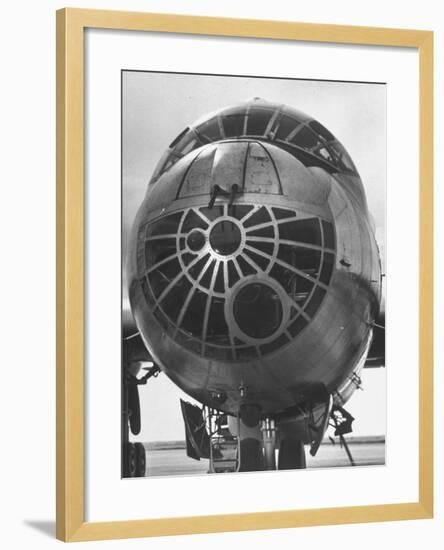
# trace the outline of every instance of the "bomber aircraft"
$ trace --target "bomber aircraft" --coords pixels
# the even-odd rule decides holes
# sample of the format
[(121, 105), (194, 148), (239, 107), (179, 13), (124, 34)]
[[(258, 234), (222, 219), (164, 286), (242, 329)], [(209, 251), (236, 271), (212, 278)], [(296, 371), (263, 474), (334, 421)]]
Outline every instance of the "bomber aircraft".
[(209, 458), (210, 473), (305, 468), (305, 444), (314, 456), (329, 425), (333, 425), (339, 438), (350, 432), (353, 418), (343, 407), (361, 383), (362, 368), (385, 366), (384, 315), (380, 256), (361, 178), (345, 147), (320, 122), (292, 107), (257, 98), (204, 117), (178, 135), (158, 162), (135, 220), (129, 243), (127, 271), (130, 311), (123, 311), (122, 350), (123, 433), (122, 476), (145, 475), (144, 445), (128, 443), (128, 432), (139, 433), (141, 424), (138, 386), (162, 371), (200, 406), (181, 400), (188, 456), (195, 459)]

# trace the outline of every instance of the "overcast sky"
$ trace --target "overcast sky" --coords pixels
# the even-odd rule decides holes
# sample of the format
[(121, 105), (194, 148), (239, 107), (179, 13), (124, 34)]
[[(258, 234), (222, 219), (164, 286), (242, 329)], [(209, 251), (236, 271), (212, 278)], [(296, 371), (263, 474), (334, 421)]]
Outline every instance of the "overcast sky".
[[(125, 255), (129, 229), (146, 191), (146, 187), (159, 158), (171, 142), (182, 130), (207, 113), (257, 97), (273, 102), (287, 104), (317, 119), (339, 139), (351, 156), (361, 176), (367, 195), (368, 205), (376, 225), (379, 245), (384, 250), (385, 220), (386, 157), (386, 86), (381, 84), (294, 80), (140, 72), (123, 72), (122, 106), (123, 112), (122, 138), (123, 210), (122, 228), (123, 250)], [(141, 389), (142, 431), (138, 439), (144, 441), (181, 439), (185, 436), (180, 414), (179, 397), (182, 393), (163, 374)], [(369, 369), (363, 373), (365, 391), (356, 392), (347, 407), (356, 418), (355, 434), (385, 434), (385, 369)]]

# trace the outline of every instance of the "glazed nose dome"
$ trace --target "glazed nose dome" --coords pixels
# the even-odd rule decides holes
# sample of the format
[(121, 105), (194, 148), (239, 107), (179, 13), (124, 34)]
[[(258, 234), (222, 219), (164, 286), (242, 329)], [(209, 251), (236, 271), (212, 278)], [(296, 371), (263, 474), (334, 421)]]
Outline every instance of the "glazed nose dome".
[(189, 206), (163, 216), (147, 224), (139, 236), (139, 278), (146, 301), (157, 321), (176, 342), (200, 356), (234, 362), (259, 358), (275, 351), (289, 343), (309, 324), (319, 308), (327, 291), (335, 260), (334, 231), (331, 223), (293, 208), (246, 203), (236, 203), (229, 207), (226, 201), (210, 208), (206, 206)]

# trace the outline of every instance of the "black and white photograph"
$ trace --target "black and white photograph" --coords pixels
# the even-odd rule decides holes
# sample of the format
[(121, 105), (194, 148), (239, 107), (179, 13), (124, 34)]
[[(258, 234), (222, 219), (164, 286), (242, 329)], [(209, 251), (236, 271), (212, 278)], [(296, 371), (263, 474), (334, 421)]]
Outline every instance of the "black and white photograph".
[(123, 478), (213, 474), (342, 467), (380, 467), (385, 465), (386, 436), (385, 301), (386, 161), (386, 86), (384, 82), (350, 82), (230, 75), (177, 73), (123, 70), (121, 74), (122, 326), (121, 411), (121, 474)]

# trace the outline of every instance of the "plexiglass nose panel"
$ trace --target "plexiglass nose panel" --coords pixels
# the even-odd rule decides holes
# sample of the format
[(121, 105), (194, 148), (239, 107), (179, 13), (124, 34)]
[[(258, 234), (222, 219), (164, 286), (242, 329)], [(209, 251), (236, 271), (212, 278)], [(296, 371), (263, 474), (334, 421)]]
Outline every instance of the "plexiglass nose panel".
[(292, 209), (244, 204), (229, 205), (225, 203), (212, 207), (195, 207), (183, 209), (141, 226), (138, 237), (138, 275), (145, 297), (157, 320), (171, 337), (188, 349), (202, 356), (231, 361), (237, 361), (264, 356), (286, 345), (304, 329), (317, 312), (328, 289), (335, 262), (335, 240), (333, 226), (327, 221), (305, 215)]

